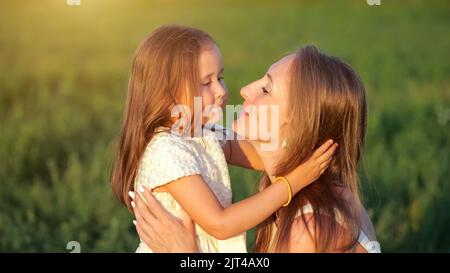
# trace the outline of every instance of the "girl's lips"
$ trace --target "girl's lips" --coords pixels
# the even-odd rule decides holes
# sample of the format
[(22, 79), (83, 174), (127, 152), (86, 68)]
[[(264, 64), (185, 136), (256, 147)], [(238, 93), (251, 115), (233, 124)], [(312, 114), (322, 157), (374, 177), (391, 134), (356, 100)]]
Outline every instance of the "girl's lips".
[(219, 102), (214, 103), (214, 106), (219, 108), (224, 109), (224, 105), (225, 106), (223, 101), (219, 101)]

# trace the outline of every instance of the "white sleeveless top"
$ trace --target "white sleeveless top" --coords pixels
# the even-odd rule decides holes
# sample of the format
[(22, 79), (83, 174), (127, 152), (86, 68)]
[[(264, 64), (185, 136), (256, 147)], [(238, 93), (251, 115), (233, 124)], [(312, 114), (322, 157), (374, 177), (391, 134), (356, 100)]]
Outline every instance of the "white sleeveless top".
[[(370, 240), (369, 238), (361, 228), (360, 230), (358, 239), (358, 243), (369, 253), (381, 253), (381, 248), (379, 242)], [(296, 217), (296, 218), (301, 216), (302, 214), (315, 213), (311, 204), (306, 204), (306, 205), (302, 207), (302, 209), (297, 212)], [(339, 212), (337, 212), (336, 215), (336, 221), (341, 225), (343, 225), (342, 221), (339, 216)], [(273, 240), (275, 234), (276, 228), (277, 228), (275, 224), (274, 225), (273, 223), (274, 227), (272, 234), (272, 238)]]
[[(166, 128), (162, 127), (157, 129), (157, 132), (147, 146), (140, 163), (135, 180), (135, 189), (140, 185), (145, 185), (151, 189), (156, 188), (183, 177), (193, 175), (201, 175), (204, 180), (208, 185), (224, 208), (230, 206), (232, 202), (232, 194), (227, 163), (222, 149), (214, 132), (207, 129), (203, 130), (203, 137), (186, 138), (172, 133)], [(218, 240), (203, 230), (200, 226), (196, 225), (196, 230), (197, 242), (200, 252), (219, 252), (223, 253), (236, 252), (246, 252), (246, 243), (245, 233), (226, 240)], [(154, 192), (153, 194), (158, 201), (173, 215), (181, 218), (184, 212), (180, 206), (172, 196), (167, 192)], [(136, 252), (153, 252), (142, 240)]]

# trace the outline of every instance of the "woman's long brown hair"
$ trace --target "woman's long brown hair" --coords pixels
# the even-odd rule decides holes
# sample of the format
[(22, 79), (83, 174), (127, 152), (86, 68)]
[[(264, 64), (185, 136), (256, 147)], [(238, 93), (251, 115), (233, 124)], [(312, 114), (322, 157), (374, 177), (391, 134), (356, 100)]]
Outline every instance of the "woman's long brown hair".
[(198, 59), (203, 46), (214, 43), (213, 39), (206, 33), (198, 29), (173, 25), (167, 25), (158, 28), (149, 35), (138, 47), (133, 58), (131, 71), (129, 79), (127, 99), (123, 117), (118, 150), (111, 174), (111, 186), (117, 198), (131, 210), (131, 206), (128, 192), (134, 188), (134, 182), (140, 160), (147, 146), (154, 134), (155, 129), (161, 126), (171, 127), (171, 110), (174, 105), (183, 104), (193, 109), (194, 96), (198, 94), (199, 80)]
[[(367, 109), (365, 97), (365, 90), (361, 80), (351, 67), (337, 58), (326, 55), (313, 46), (306, 46), (296, 53), (290, 69), (290, 81), (288, 109), (289, 116), (287, 134), (288, 146), (276, 169), (276, 175), (286, 175), (307, 159), (319, 145), (330, 139), (335, 140), (339, 145), (330, 166), (320, 178), (297, 194), (288, 207), (279, 210), (279, 223), (273, 242), (271, 238), (273, 230), (274, 217), (269, 218), (257, 227), (255, 251), (260, 252), (287, 251), (292, 225), (299, 210), (308, 203), (312, 205), (314, 212), (314, 236), (316, 252), (337, 251), (349, 251), (356, 245), (360, 226), (360, 206), (359, 183), (357, 172), (358, 164), (363, 154)], [(346, 240), (338, 242), (338, 238), (342, 237), (342, 228), (336, 220), (337, 212), (340, 216), (347, 234)], [(334, 189), (339, 188), (348, 188), (352, 195), (351, 202)], [(265, 188), (271, 184), (265, 173), (260, 180), (260, 190)], [(302, 220), (307, 228), (308, 226), (306, 217), (302, 213)]]

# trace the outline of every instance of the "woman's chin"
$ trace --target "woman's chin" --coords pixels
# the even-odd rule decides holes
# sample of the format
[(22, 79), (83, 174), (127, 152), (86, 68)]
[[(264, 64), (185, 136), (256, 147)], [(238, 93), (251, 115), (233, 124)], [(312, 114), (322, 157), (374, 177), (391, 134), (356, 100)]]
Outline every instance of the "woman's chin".
[(245, 118), (237, 118), (239, 119), (233, 121), (231, 125), (231, 130), (237, 135), (237, 139), (240, 140), (245, 140), (253, 144), (253, 145), (266, 144), (271, 142), (271, 138), (268, 134), (267, 138), (261, 139), (259, 135), (255, 138), (255, 137), (250, 138), (249, 127)]
[(239, 137), (237, 138), (241, 140), (243, 139), (248, 140), (248, 133), (247, 135), (248, 128), (246, 128), (245, 124), (245, 120), (241, 120), (241, 118), (237, 118), (239, 119), (233, 121), (231, 125), (231, 130)]

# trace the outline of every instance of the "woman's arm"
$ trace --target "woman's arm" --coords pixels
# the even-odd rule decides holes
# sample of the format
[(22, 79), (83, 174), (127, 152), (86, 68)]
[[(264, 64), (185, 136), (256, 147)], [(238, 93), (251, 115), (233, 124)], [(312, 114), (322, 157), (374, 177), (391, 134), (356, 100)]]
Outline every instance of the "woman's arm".
[[(216, 198), (214, 194), (209, 187), (204, 181), (200, 175), (194, 175), (179, 179), (164, 186), (168, 191), (192, 219), (195, 222), (207, 232), (216, 238), (223, 240), (234, 236), (254, 227), (272, 214), (286, 202), (288, 194), (288, 190), (285, 183), (277, 183), (273, 184), (264, 190), (246, 199), (232, 205), (224, 209)], [(299, 166), (292, 172), (286, 176), (291, 186), (293, 195), (317, 179), (320, 175), (326, 169), (337, 146), (332, 143), (328, 142), (316, 150), (316, 152), (306, 162)], [(140, 191), (144, 192), (144, 187), (140, 187)]]
[(163, 206), (156, 200), (150, 191), (144, 191), (143, 196), (146, 201), (144, 202), (140, 195), (131, 195), (132, 199), (137, 202), (132, 201), (133, 210), (137, 221), (133, 221), (139, 236), (151, 248), (153, 252), (166, 252), (187, 253), (198, 252), (198, 247), (196, 243), (195, 229), (195, 225), (185, 212), (182, 220), (167, 212)]

